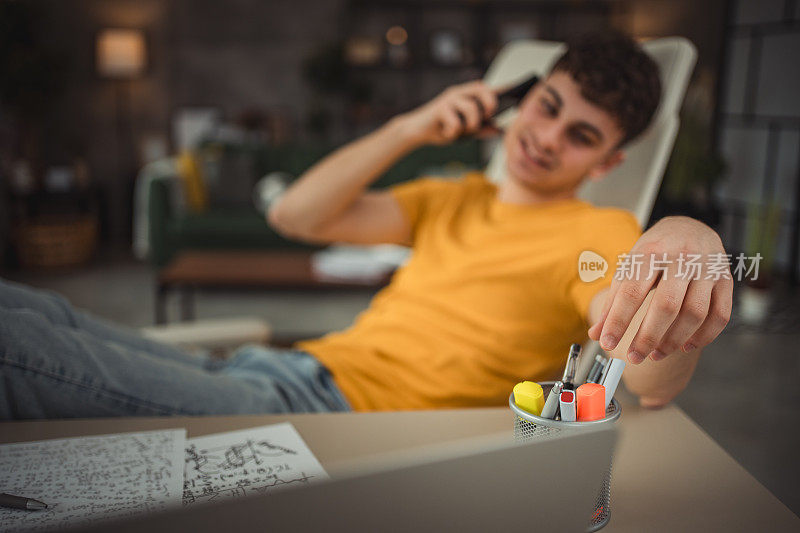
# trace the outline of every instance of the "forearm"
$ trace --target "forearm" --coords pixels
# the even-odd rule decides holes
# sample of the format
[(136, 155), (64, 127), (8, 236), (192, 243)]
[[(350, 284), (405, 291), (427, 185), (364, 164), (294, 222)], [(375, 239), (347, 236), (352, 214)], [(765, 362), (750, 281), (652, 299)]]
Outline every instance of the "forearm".
[(329, 222), (355, 202), (364, 190), (400, 158), (418, 146), (417, 141), (409, 134), (401, 117), (397, 117), (375, 131), (339, 149), (309, 169), (283, 194), (278, 202), (270, 209), (269, 218), (271, 224), (287, 232), (297, 234), (311, 234), (315, 229)]
[(627, 364), (623, 376), (623, 380), (627, 389), (639, 397), (641, 406), (655, 408), (665, 405), (674, 399), (686, 386), (690, 380), (700, 355), (700, 348), (687, 353), (678, 351), (659, 361), (654, 361), (648, 358), (638, 365)]

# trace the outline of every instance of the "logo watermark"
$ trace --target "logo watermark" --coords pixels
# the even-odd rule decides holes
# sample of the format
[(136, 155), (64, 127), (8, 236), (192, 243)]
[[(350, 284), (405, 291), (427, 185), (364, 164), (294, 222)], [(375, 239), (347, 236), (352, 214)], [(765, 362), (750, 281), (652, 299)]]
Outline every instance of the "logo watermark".
[(582, 282), (588, 283), (604, 277), (608, 269), (608, 263), (601, 255), (589, 250), (585, 250), (579, 255), (578, 266), (579, 276)]
[[(665, 252), (659, 258), (654, 254), (631, 254), (625, 253), (618, 256), (617, 268), (614, 275), (614, 280), (651, 280), (658, 276), (662, 279), (706, 280), (735, 279), (739, 281), (747, 279), (754, 281), (758, 279), (760, 263), (762, 259), (760, 253), (750, 256), (740, 253), (734, 257), (730, 254), (719, 253), (705, 255), (699, 254), (682, 254), (670, 257)], [(580, 280), (587, 283), (605, 277), (609, 265), (601, 255), (587, 249), (579, 255), (578, 268)]]

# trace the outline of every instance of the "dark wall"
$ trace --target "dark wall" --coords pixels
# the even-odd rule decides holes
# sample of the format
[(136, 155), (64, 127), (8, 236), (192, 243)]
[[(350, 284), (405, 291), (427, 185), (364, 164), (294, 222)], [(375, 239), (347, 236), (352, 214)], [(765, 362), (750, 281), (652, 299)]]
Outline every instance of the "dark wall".
[[(280, 107), (286, 115), (298, 121), (306, 97), (301, 77), (302, 59), (316, 47), (335, 38), (340, 1), (326, 0), (299, 3), (286, 0), (256, 1), (234, 0), (221, 1), (205, 0), (44, 0), (36, 3), (43, 14), (42, 27), (48, 46), (65, 58), (66, 86), (46, 125), (45, 158), (54, 161), (79, 151), (86, 155), (94, 181), (103, 187), (107, 201), (109, 240), (124, 243), (129, 235), (131, 193), (134, 176), (141, 162), (139, 156), (142, 140), (155, 137), (170, 142), (170, 124), (175, 111), (181, 107), (211, 106), (220, 108), (227, 117), (234, 117), (244, 109)], [(101, 28), (143, 28), (147, 39), (148, 64), (146, 73), (138, 79), (122, 82), (100, 78), (95, 67), (95, 39)]]
[[(160, 138), (170, 143), (170, 124), (177, 109), (195, 106), (217, 106), (229, 120), (251, 107), (284, 115), (300, 141), (309, 137), (303, 126), (313, 94), (302, 75), (303, 62), (314, 52), (354, 31), (380, 34), (396, 14), (401, 21), (415, 18), (424, 33), (439, 27), (458, 26), (472, 38), (497, 39), (499, 27), (509, 21), (527, 19), (538, 21), (540, 38), (562, 39), (575, 33), (615, 25), (641, 36), (686, 35), (698, 45), (701, 63), (715, 74), (721, 54), (724, 1), (652, 0), (605, 2), (611, 17), (583, 7), (587, 2), (423, 2), (393, 3), (398, 9), (383, 7), (365, 14), (371, 3), (342, 0), (69, 0), (28, 0), (40, 10), (44, 42), (64, 59), (65, 89), (54, 104), (46, 125), (45, 156), (49, 165), (78, 153), (86, 157), (93, 179), (104, 189), (107, 211), (106, 237), (112, 242), (125, 243), (129, 237), (131, 193), (143, 139)], [(439, 92), (446, 85), (481, 75), (480, 61), (470, 68), (365, 71), (358, 75), (376, 85), (374, 100), (386, 109), (361, 129), (349, 127), (340, 120), (345, 114), (342, 101), (328, 101), (337, 117), (326, 140), (339, 143), (381, 121), (385, 115), (405, 109)], [(127, 83), (100, 78), (95, 68), (95, 40), (99, 30), (115, 27), (142, 29), (146, 33), (149, 57), (146, 74)], [(490, 6), (485, 17), (473, 10)]]
[(219, 106), (228, 117), (250, 107), (281, 108), (295, 120), (300, 119), (309, 91), (302, 79), (302, 66), (305, 59), (320, 47), (339, 38), (343, 2), (338, 0), (319, 0), (308, 2), (285, 0), (262, 2), (239, 0), (221, 2), (213, 0), (179, 0), (170, 3), (168, 29), (169, 50), (163, 50), (169, 64), (169, 81), (173, 107), (196, 105)]
[(724, 208), (723, 237), (727, 247), (733, 250), (764, 254), (764, 263), (774, 263), (777, 270), (789, 272), (796, 282), (800, 277), (800, 123), (800, 70), (796, 53), (800, 50), (800, 3), (771, 0), (756, 3), (745, 0), (733, 2), (727, 39), (729, 51), (721, 97), (720, 133), (719, 145), (728, 162), (727, 173), (716, 194)]

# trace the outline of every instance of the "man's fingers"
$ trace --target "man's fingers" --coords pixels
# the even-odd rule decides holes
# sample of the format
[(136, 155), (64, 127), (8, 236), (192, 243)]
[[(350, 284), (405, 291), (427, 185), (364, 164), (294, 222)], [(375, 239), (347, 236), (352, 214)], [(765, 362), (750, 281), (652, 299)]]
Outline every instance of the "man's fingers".
[(475, 99), (469, 96), (464, 96), (453, 101), (452, 105), (463, 118), (464, 130), (468, 132), (471, 132), (479, 128), (483, 118)]
[(446, 139), (452, 139), (460, 132), (462, 128), (460, 119), (455, 109), (451, 108), (446, 108), (439, 113), (439, 121), (441, 125), (441, 135)]
[(481, 126), (485, 118), (491, 117), (497, 108), (497, 97), (493, 90), (480, 80), (475, 81), (450, 87), (443, 92), (436, 100), (436, 119), (439, 123), (441, 138), (437, 141), (450, 141), (465, 133), (476, 133), (480, 131), (487, 136), (498, 133), (496, 128), (486, 128), (481, 131)]
[(596, 323), (589, 328), (588, 334), (591, 339), (596, 341), (599, 340), (603, 325), (607, 317), (615, 295), (619, 287), (620, 281), (614, 278), (606, 296), (600, 316)]
[(495, 102), (491, 100), (488, 100), (480, 94), (474, 94), (469, 96), (475, 103), (478, 108), (482, 120), (488, 119), (492, 115), (494, 110)]
[(477, 108), (482, 122), (486, 119), (487, 115), (486, 109), (483, 103), (480, 98), (474, 95), (470, 95), (470, 97), (474, 102)]
[(600, 336), (600, 346), (607, 351), (612, 350), (616, 347), (626, 330), (636, 312), (641, 306), (655, 280), (623, 280), (620, 284), (604, 322)]
[(497, 96), (495, 92), (485, 84), (481, 83), (479, 90), (476, 95), (476, 96), (481, 103), (481, 107), (483, 108), (483, 116), (487, 118), (493, 116), (497, 108)]
[(635, 364), (642, 362), (652, 351), (656, 350), (662, 338), (679, 314), (689, 284), (687, 280), (666, 275), (659, 282), (644, 318), (628, 350), (628, 359)]
[(690, 282), (677, 317), (662, 338), (656, 350), (650, 357), (656, 361), (662, 359), (667, 355), (675, 352), (682, 348), (686, 342), (699, 328), (708, 314), (709, 306), (714, 283), (706, 280), (696, 280)]
[(466, 96), (478, 100), (483, 112), (482, 116), (491, 116), (495, 112), (497, 105), (497, 97), (494, 91), (481, 80), (477, 80), (458, 86), (457, 93), (462, 96)]
[(688, 352), (696, 348), (701, 348), (707, 345), (717, 337), (725, 327), (729, 321), (731, 315), (733, 279), (720, 279), (715, 284), (711, 293), (711, 299), (708, 313), (703, 323), (699, 328), (683, 346), (683, 351)]

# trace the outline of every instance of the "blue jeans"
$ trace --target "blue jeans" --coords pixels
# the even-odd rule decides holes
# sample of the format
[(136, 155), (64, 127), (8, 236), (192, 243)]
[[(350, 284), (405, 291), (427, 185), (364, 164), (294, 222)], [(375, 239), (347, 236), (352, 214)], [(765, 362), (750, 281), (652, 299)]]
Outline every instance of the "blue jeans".
[(328, 369), (310, 354), (301, 351), (249, 346), (239, 348), (230, 359), (222, 360), (188, 354), (174, 347), (146, 339), (134, 331), (101, 320), (75, 309), (61, 296), (0, 280), (0, 419), (183, 415), (206, 415), (349, 411), (350, 406), (335, 384)]

